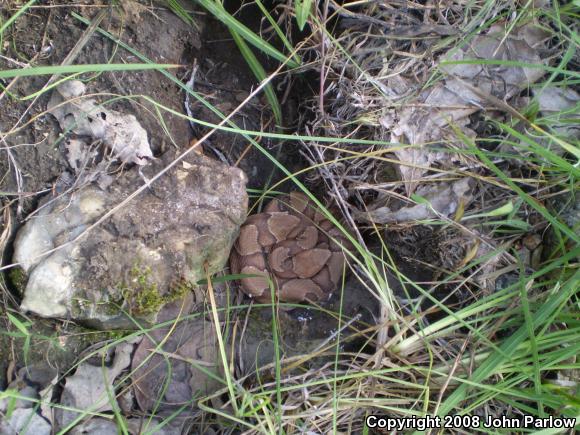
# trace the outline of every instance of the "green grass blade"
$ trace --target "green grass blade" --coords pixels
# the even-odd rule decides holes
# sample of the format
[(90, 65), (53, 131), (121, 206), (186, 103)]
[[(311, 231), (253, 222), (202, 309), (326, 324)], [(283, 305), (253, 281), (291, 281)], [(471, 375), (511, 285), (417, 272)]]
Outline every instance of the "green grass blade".
[[(470, 376), (470, 382), (477, 383), (482, 382), (494, 373), (507, 360), (506, 355), (512, 355), (517, 347), (529, 336), (528, 324), (524, 324), (501, 345), (501, 352), (495, 352), (478, 367)], [(564, 304), (578, 291), (578, 282), (580, 282), (580, 271), (577, 271), (564, 287), (553, 293), (545, 299), (544, 303), (533, 316), (533, 329), (536, 330), (541, 326)], [(452, 413), (455, 408), (465, 399), (469, 391), (470, 385), (464, 383), (457, 388), (442, 404), (437, 414), (442, 416)]]
[(310, 15), (310, 11), (312, 6), (312, 0), (295, 0), (295, 6), (296, 20), (298, 24), (300, 30), (303, 31), (309, 15)]
[[(266, 18), (286, 48), (290, 52), (294, 52), (295, 50), (293, 46), (288, 39), (278, 24), (271, 15), (260, 0), (256, 0), (256, 3), (260, 9), (262, 13)], [(299, 64), (301, 63), (300, 57), (296, 54), (294, 54), (293, 58), (296, 63)]]
[(544, 206), (540, 204), (532, 198), (519, 187), (490, 160), (485, 153), (478, 148), (474, 142), (460, 131), (456, 129), (456, 132), (463, 141), (481, 160), (493, 172), (528, 204), (537, 211), (550, 223), (576, 243), (580, 243), (580, 238), (576, 233), (553, 217)]
[[(286, 56), (256, 34), (226, 11), (224, 7), (219, 3), (213, 0), (194, 0), (200, 4), (217, 19), (227, 26), (231, 30), (233, 30), (249, 43), (265, 53), (266, 54), (282, 62), (287, 61), (287, 56)], [(287, 63), (289, 67), (294, 68), (300, 66), (297, 62), (289, 59)]]
[(167, 0), (168, 7), (183, 21), (187, 24), (191, 25), (195, 29), (199, 32), (199, 26), (197, 23), (178, 0)]
[(94, 72), (117, 71), (130, 71), (178, 68), (182, 65), (172, 64), (152, 64), (140, 63), (138, 64), (87, 64), (77, 65), (55, 66), (45, 66), (30, 68), (3, 70), (0, 71), (0, 79), (7, 78), (46, 75), (75, 73)]
[[(540, 396), (542, 390), (542, 380), (540, 372), (540, 363), (538, 353), (538, 348), (537, 339), (535, 335), (534, 324), (528, 295), (529, 293), (529, 289), (522, 279), (520, 287), (520, 294), (521, 306), (524, 316), (525, 321), (524, 325), (527, 329), (531, 350), (533, 357), (533, 370), (534, 368), (533, 378), (535, 393)], [(542, 401), (538, 399), (537, 403), (539, 415), (544, 417), (544, 405)], [(524, 265), (520, 263), (520, 276), (525, 277)], [(528, 284), (532, 284), (532, 281), (528, 281)]]
[[(230, 29), (230, 32), (242, 55), (246, 61), (253, 73), (260, 82), (266, 79), (267, 75), (264, 69), (248, 45), (235, 30)], [(277, 125), (282, 126), (282, 112), (280, 104), (271, 83), (268, 83), (264, 88), (264, 92), (273, 112)]]
[(36, 0), (31, 0), (26, 3), (26, 4), (19, 8), (17, 12), (13, 15), (5, 22), (0, 26), (0, 35), (14, 22), (18, 19), (18, 17), (25, 13), (35, 2), (36, 4)]

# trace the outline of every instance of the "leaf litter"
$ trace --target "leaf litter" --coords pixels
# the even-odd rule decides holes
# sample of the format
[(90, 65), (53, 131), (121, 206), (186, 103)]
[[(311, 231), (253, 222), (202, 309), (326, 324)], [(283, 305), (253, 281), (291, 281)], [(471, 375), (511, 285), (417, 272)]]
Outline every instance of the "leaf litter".
[[(453, 48), (441, 56), (438, 63), (442, 77), (432, 86), (413, 99), (404, 99), (403, 93), (392, 98), (379, 119), (380, 126), (390, 134), (390, 141), (396, 144), (394, 152), (399, 162), (397, 166), (407, 195), (420, 199), (419, 203), (403, 206), (401, 198), (385, 202), (384, 195), (368, 206), (368, 210), (355, 212), (356, 219), (377, 224), (414, 223), (437, 217), (450, 218), (467, 208), (474, 201), (474, 180), (466, 177), (458, 181), (438, 181), (423, 177), (434, 168), (440, 171), (454, 171), (462, 167), (470, 168), (478, 161), (458, 152), (466, 147), (458, 138), (457, 130), (474, 142), (478, 135), (471, 127), (471, 115), (482, 110), (493, 117), (504, 107), (493, 107), (496, 101), (507, 103), (545, 75), (545, 69), (533, 65), (547, 65), (546, 54), (548, 33), (532, 22), (507, 32), (503, 26), (495, 25), (458, 48)], [(548, 88), (536, 93), (540, 114), (548, 117), (550, 112), (560, 112), (564, 109), (572, 109), (577, 103), (577, 94), (569, 89)], [(475, 230), (463, 231), (464, 259), (456, 267), (462, 267), (474, 258), (489, 256), (496, 243), (491, 238)], [(495, 271), (501, 261), (501, 255), (492, 255), (472, 276), (474, 282), (491, 292), (495, 287)], [(396, 76), (394, 89), (403, 90), (420, 87), (423, 83)], [(570, 136), (575, 133), (573, 125), (565, 124), (557, 129), (557, 133)]]
[[(218, 363), (218, 351), (215, 330), (212, 323), (203, 320), (183, 321), (172, 331), (168, 328), (157, 329), (141, 341), (134, 354), (132, 364), (135, 396), (140, 409), (146, 412), (152, 411), (156, 408), (167, 409), (194, 402), (196, 397), (204, 396), (217, 390), (222, 384), (217, 380), (220, 375), (221, 369)], [(157, 350), (156, 342), (163, 343), (161, 349)]]
[[(173, 327), (158, 328), (139, 338), (113, 346), (105, 345), (79, 364), (73, 374), (66, 376), (59, 399), (55, 401), (62, 407), (50, 407), (56, 377), (52, 378), (33, 366), (21, 369), (18, 378), (9, 385), (9, 389), (18, 393), (18, 399), (11, 405), (9, 399), (0, 400), (0, 411), (4, 413), (10, 406), (14, 407), (9, 417), (0, 421), (0, 434), (50, 434), (53, 428), (63, 429), (72, 425), (70, 434), (95, 433), (104, 435), (117, 433), (117, 426), (113, 418), (113, 411), (124, 407), (127, 415), (139, 413), (135, 405), (145, 413), (152, 413), (158, 418), (146, 419), (131, 417), (126, 420), (131, 433), (140, 433), (146, 428), (159, 434), (182, 433), (188, 422), (195, 415), (196, 399), (213, 393), (223, 386), (221, 381), (223, 370), (219, 361), (215, 329), (212, 322), (200, 319), (182, 321)], [(122, 407), (120, 400), (128, 393), (129, 403)], [(42, 404), (37, 410), (34, 406), (42, 397)], [(112, 418), (93, 415), (96, 413), (108, 415)], [(39, 374), (31, 377), (30, 372)]]
[[(566, 140), (576, 140), (580, 139), (580, 96), (577, 92), (570, 88), (552, 87), (547, 87), (542, 89), (533, 91), (533, 95), (537, 99), (539, 111), (543, 119), (548, 119), (555, 124), (552, 128), (556, 134)], [(552, 146), (550, 150), (560, 156), (564, 154), (564, 148), (557, 146)], [(547, 148), (550, 144), (544, 144)]]
[(114, 355), (110, 367), (102, 364), (96, 365), (86, 362), (80, 364), (73, 375), (67, 376), (59, 404), (79, 410), (75, 411), (64, 409), (57, 410), (57, 419), (60, 427), (64, 429), (87, 410), (94, 412), (104, 412), (113, 410), (114, 394), (114, 383), (117, 378), (131, 364), (131, 354), (133, 350), (133, 344), (125, 343), (114, 348)]
[(426, 184), (419, 186), (416, 192), (416, 196), (420, 198), (420, 203), (413, 206), (402, 206), (398, 210), (394, 210), (390, 207), (384, 206), (365, 212), (356, 212), (355, 216), (360, 220), (382, 224), (424, 220), (437, 217), (440, 215), (449, 216), (456, 212), (459, 207), (466, 207), (471, 202), (472, 198), (471, 192), (474, 182), (471, 178), (464, 178), (450, 183)]
[[(446, 270), (457, 270), (484, 258), (482, 264), (466, 272), (470, 282), (488, 291), (494, 291), (499, 267), (513, 268), (514, 257), (506, 251), (513, 242), (501, 243), (503, 230), (494, 234), (501, 222), (522, 222), (517, 215), (522, 208), (488, 226), (486, 218), (471, 218), (480, 208), (498, 207), (506, 186), (486, 174), (486, 165), (466, 147), (466, 143), (496, 145), (488, 129), (511, 117), (515, 118), (517, 130), (532, 129), (521, 114), (535, 97), (539, 126), (547, 118), (553, 132), (560, 137), (574, 139), (577, 132), (577, 93), (562, 85), (542, 88), (532, 86), (546, 75), (558, 50), (552, 44), (551, 33), (535, 19), (510, 27), (499, 21), (470, 38), (451, 38), (456, 44), (438, 46), (427, 38), (416, 41), (396, 40), (377, 45), (385, 39), (380, 27), (362, 27), (357, 33), (354, 29), (342, 35), (345, 46), (357, 46), (350, 60), (338, 54), (329, 61), (325, 99), (327, 113), (306, 131), (313, 136), (337, 135), (391, 142), (389, 146), (358, 146), (360, 157), (314, 144), (315, 153), (311, 144), (304, 144), (304, 153), (312, 164), (321, 167), (317, 176), (333, 186), (334, 196), (348, 197), (350, 203), (347, 212), (355, 222), (386, 227), (387, 240), (392, 231), (404, 232), (416, 227), (434, 224), (436, 233), (445, 234), (447, 228), (455, 226), (462, 236), (451, 238), (463, 247), (458, 254), (464, 256), (447, 269), (444, 265), (445, 243), (441, 237), (435, 240), (443, 248), (430, 250), (440, 256), (418, 262), (424, 266), (438, 264)], [(371, 154), (393, 154), (397, 160), (376, 159)], [(493, 161), (510, 165), (508, 158), (500, 155)], [(558, 143), (539, 143), (546, 148), (562, 148)], [(555, 113), (560, 114), (555, 127), (550, 116)], [(350, 159), (351, 165), (338, 164), (345, 157)], [(502, 152), (507, 140), (495, 149)], [(523, 146), (509, 151), (522, 153)], [(448, 223), (443, 225), (429, 219), (441, 220)]]
[(0, 399), (0, 413), (4, 418), (0, 419), (0, 435), (50, 435), (52, 426), (52, 408), (48, 406), (57, 378), (56, 370), (43, 363), (29, 365), (20, 369), (15, 377), (7, 387), (5, 391), (11, 391), (17, 394), (17, 398), (12, 399), (8, 398)]
[(92, 98), (83, 98), (87, 88), (80, 80), (70, 80), (59, 85), (53, 93), (48, 105), (48, 109), (57, 119), (64, 132), (73, 134), (77, 139), (69, 144), (69, 162), (73, 168), (78, 168), (80, 164), (80, 159), (85, 153), (84, 148), (88, 147), (91, 141), (99, 140), (110, 149), (114, 157), (125, 163), (133, 163), (139, 165), (146, 165), (153, 156), (147, 136), (147, 132), (132, 114), (123, 114), (114, 110), (108, 109)]
[[(470, 115), (489, 106), (487, 95), (506, 101), (545, 75), (544, 69), (526, 67), (518, 64), (545, 64), (540, 55), (545, 48), (544, 42), (548, 34), (533, 24), (529, 24), (516, 29), (508, 35), (500, 25), (492, 26), (487, 32), (476, 37), (461, 49), (453, 49), (439, 59), (439, 68), (444, 75), (443, 79), (411, 101), (406, 101), (401, 108), (387, 108), (379, 121), (382, 127), (390, 131), (390, 142), (411, 145), (394, 151), (400, 163), (399, 170), (409, 196), (413, 193), (424, 175), (435, 163), (441, 167), (454, 167), (454, 162), (470, 163), (448, 149), (436, 148), (445, 142), (452, 147), (463, 148), (462, 143), (452, 139), (457, 136), (453, 129), (459, 128), (467, 137), (475, 138), (476, 133), (468, 127)], [(404, 80), (395, 89), (408, 89), (422, 84), (397, 77), (398, 81)], [(498, 65), (485, 63), (489, 60), (498, 61)]]

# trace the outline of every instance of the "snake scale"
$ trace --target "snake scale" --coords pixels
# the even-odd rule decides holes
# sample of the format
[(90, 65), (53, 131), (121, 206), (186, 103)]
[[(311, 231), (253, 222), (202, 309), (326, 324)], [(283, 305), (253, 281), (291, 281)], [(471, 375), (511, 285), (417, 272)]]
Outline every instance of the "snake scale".
[(272, 279), (278, 300), (282, 302), (323, 301), (328, 300), (340, 281), (346, 260), (343, 248), (347, 249), (351, 246), (344, 234), (325, 217), (303, 193), (293, 192), (269, 202), (262, 213), (251, 215), (242, 226), (230, 258), (230, 265), (233, 273), (252, 275), (241, 279), (241, 289), (257, 301), (262, 303), (271, 301), (271, 293), (268, 276)]

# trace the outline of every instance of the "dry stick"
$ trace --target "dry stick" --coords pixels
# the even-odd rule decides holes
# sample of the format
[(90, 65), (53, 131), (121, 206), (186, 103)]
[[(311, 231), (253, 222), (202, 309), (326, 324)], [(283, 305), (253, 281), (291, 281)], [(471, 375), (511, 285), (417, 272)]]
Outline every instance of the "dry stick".
[[(109, 8), (109, 5), (89, 5), (81, 3), (65, 3), (67, 4), (47, 5), (37, 5), (29, 6), (28, 9), (51, 9), (66, 8), (70, 8), (74, 7), (90, 9), (91, 8), (100, 9), (105, 8)], [(17, 10), (17, 8), (13, 8), (13, 10)]]
[(321, 38), (320, 42), (321, 48), (321, 66), (320, 70), (319, 109), (323, 119), (325, 115), (324, 106), (324, 95), (325, 73), (324, 75), (325, 67), (325, 60), (326, 56), (325, 49), (325, 35), (324, 28), (326, 23), (328, 8), (328, 0), (326, 0), (323, 7), (323, 14), (321, 24), (320, 34)]

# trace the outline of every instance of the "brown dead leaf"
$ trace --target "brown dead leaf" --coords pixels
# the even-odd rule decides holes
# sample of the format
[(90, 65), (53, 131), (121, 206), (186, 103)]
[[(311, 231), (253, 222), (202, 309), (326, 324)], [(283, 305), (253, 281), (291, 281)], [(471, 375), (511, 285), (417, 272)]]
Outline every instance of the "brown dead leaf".
[[(580, 117), (579, 113), (580, 95), (575, 91), (569, 88), (552, 87), (548, 87), (540, 90), (534, 91), (534, 95), (538, 100), (539, 109), (542, 116), (548, 118), (553, 130), (559, 135), (567, 139), (580, 139)], [(559, 154), (563, 153), (562, 147), (554, 147), (553, 151)]]

